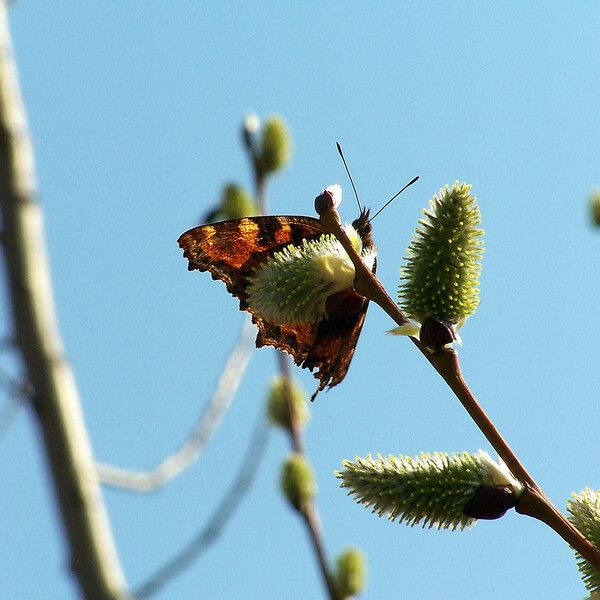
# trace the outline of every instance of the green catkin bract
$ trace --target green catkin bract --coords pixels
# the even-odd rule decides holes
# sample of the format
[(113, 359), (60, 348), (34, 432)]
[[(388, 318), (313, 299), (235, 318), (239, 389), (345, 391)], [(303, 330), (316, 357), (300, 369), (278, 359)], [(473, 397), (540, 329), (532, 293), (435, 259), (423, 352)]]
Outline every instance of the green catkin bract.
[(398, 293), (400, 306), (413, 318), (420, 322), (431, 316), (443, 321), (458, 323), (474, 312), (479, 304), (478, 278), (481, 270), (480, 260), (483, 252), (483, 242), (479, 239), (483, 232), (479, 227), (480, 212), (475, 199), (470, 193), (471, 185), (455, 182), (453, 186), (441, 189), (431, 201), (408, 249), (401, 275), (401, 283)]

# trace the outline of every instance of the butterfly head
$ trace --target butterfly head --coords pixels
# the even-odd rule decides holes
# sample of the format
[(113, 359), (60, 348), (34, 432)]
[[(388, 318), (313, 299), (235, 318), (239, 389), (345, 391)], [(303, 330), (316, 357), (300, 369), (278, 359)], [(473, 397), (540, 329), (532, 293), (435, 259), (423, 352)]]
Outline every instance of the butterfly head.
[(372, 236), (372, 226), (369, 218), (370, 214), (370, 210), (366, 208), (362, 208), (358, 217), (352, 223), (353, 228), (356, 230), (362, 241), (363, 252), (374, 247), (374, 244)]

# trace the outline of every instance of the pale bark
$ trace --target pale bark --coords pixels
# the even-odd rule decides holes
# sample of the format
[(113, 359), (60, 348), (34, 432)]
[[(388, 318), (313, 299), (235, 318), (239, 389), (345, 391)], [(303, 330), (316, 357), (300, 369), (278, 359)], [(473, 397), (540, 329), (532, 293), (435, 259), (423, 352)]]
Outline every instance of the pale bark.
[(7, 4), (0, 0), (0, 204), (2, 219), (2, 239), (16, 344), (22, 356), (25, 374), (33, 390), (31, 403), (43, 442), (67, 542), (70, 568), (77, 580), (82, 596), (89, 600), (111, 600), (128, 597), (125, 591), (126, 586), (117, 555), (94, 464), (90, 443), (84, 422), (73, 372), (66, 358), (56, 319), (44, 233), (42, 210), (37, 202), (33, 155), (13, 57), (7, 18)]

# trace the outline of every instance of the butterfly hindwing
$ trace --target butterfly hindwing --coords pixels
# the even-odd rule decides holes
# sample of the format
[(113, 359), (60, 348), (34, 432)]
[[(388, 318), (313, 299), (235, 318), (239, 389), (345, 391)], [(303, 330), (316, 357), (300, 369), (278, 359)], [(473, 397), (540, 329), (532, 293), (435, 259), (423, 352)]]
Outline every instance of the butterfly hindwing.
[(313, 324), (279, 325), (266, 322), (259, 318), (252, 319), (257, 323), (259, 330), (256, 342), (257, 347), (269, 345), (285, 351), (292, 355), (297, 365), (310, 370), (319, 369), (314, 375), (319, 379), (320, 384), (312, 399), (327, 386), (332, 387), (341, 382), (345, 376), (351, 361), (364, 321), (369, 301), (364, 300), (359, 312), (333, 321), (325, 319)]
[(221, 222), (196, 227), (181, 235), (178, 242), (189, 262), (188, 270), (209, 271), (213, 278), (224, 282), (229, 292), (240, 300), (240, 309), (249, 311), (259, 330), (256, 341), (257, 348), (267, 345), (289, 352), (298, 366), (318, 371), (314, 375), (320, 382), (316, 394), (327, 386), (337, 385), (344, 377), (348, 369), (365, 318), (368, 302), (364, 300), (348, 314), (339, 311), (335, 318), (326, 319), (313, 323), (287, 324), (275, 324), (264, 321), (260, 316), (249, 309), (247, 302), (247, 290), (250, 276), (266, 259), (289, 244), (300, 245), (304, 239), (309, 240), (315, 239), (327, 232), (317, 219), (304, 216), (286, 216), (268, 217), (260, 216)]

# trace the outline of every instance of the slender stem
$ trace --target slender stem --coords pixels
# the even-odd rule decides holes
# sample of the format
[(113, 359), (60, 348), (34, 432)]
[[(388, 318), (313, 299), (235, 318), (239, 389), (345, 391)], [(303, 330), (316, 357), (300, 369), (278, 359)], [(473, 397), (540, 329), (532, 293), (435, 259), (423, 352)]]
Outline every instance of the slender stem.
[(550, 527), (584, 558), (597, 569), (600, 570), (600, 551), (567, 519), (560, 512), (549, 500), (538, 487), (534, 488), (528, 488), (517, 504), (516, 511), (522, 514), (538, 519)]
[(303, 516), (310, 536), (317, 560), (319, 564), (323, 582), (327, 589), (331, 600), (342, 600), (335, 585), (335, 582), (329, 570), (321, 528), (319, 516), (314, 503), (310, 500), (303, 508)]
[(249, 136), (246, 140), (246, 149), (247, 149), (252, 168), (252, 174), (254, 182), (254, 186), (256, 203), (260, 214), (265, 214), (267, 206), (266, 187), (267, 179), (261, 165), (261, 159), (254, 136), (250, 133)]
[(282, 376), (290, 426), (290, 441), (294, 452), (305, 455), (306, 451), (304, 438), (301, 427), (299, 426), (296, 408), (292, 399), (292, 393), (291, 386), (292, 382), (289, 365), (289, 361), (286, 355), (282, 352), (278, 350), (277, 355), (280, 373)]
[(55, 315), (51, 280), (44, 237), (42, 212), (37, 202), (32, 150), (14, 62), (8, 26), (5, 1), (0, 1), (0, 202), (3, 226), (3, 243), (16, 343), (21, 353), (28, 380), (33, 388), (32, 403), (43, 440), (70, 556), (70, 568), (77, 579), (82, 595), (89, 600), (113, 600), (126, 597), (126, 585), (119, 562), (95, 469), (91, 446), (81, 410), (74, 375), (66, 358)]
[(516, 478), (523, 483), (527, 484), (533, 488), (537, 488), (536, 482), (521, 463), (501, 435), (469, 389), (462, 375), (457, 353), (452, 348), (432, 355), (425, 350), (419, 342), (418, 347), (427, 357), (458, 398), (473, 420)]
[[(411, 337), (411, 340), (443, 378), (467, 411), (475, 423), (517, 479), (525, 485), (525, 491), (516, 508), (518, 512), (537, 518), (548, 525), (595, 567), (600, 570), (600, 551), (588, 540), (557, 510), (519, 460), (477, 401), (463, 378), (457, 354), (453, 349), (447, 349), (440, 352), (432, 353), (425, 348), (417, 338)], [(330, 209), (320, 215), (321, 222), (341, 243), (355, 266), (355, 287), (358, 292), (377, 303), (400, 326), (407, 323), (408, 319), (386, 292), (381, 283), (361, 259), (342, 228), (338, 213), (335, 209)]]
[[(337, 591), (334, 580), (329, 569), (318, 511), (314, 502), (310, 500), (303, 503), (300, 513), (306, 526), (324, 584), (331, 600), (341, 600)], [(283, 381), (290, 426), (289, 430), (291, 446), (294, 452), (306, 456), (306, 446), (302, 430), (298, 420), (293, 400), (291, 387), (292, 381), (289, 366), (289, 360), (284, 352), (277, 350), (279, 370)], [(260, 157), (255, 145), (251, 141), (246, 145), (252, 165), (256, 200), (260, 213), (264, 214), (266, 210), (267, 199), (266, 190), (267, 180), (261, 168)]]
[[(324, 584), (332, 600), (340, 600), (337, 590), (328, 565), (318, 511), (313, 500), (308, 500), (303, 503), (300, 511), (308, 531)], [(280, 370), (284, 383), (284, 388), (286, 392), (288, 412), (290, 420), (290, 442), (294, 451), (305, 456), (305, 443), (302, 429), (299, 425), (290, 389), (291, 381), (288, 358), (283, 353), (279, 352), (279, 360)]]
[(256, 183), (255, 187), (256, 193), (256, 199), (260, 214), (264, 214), (266, 211), (267, 198), (266, 195), (266, 180), (263, 174), (258, 173), (256, 176)]

